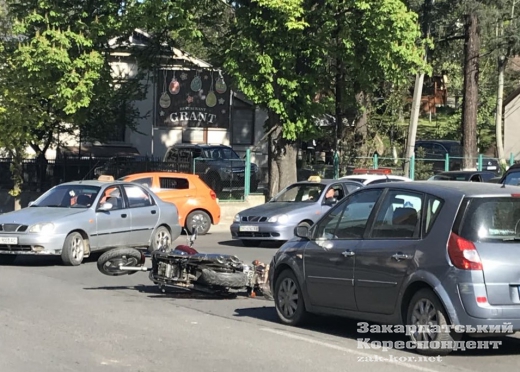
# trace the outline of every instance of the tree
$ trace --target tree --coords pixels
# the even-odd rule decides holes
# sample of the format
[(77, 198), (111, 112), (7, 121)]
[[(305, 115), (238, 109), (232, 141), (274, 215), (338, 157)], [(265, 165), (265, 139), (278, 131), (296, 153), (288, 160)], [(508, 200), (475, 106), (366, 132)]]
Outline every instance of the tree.
[(297, 139), (305, 140), (313, 137), (317, 129), (313, 118), (328, 112), (335, 112), (338, 118), (346, 117), (357, 124), (358, 129), (362, 129), (365, 109), (374, 93), (384, 85), (398, 87), (408, 80), (408, 76), (425, 67), (422, 56), (423, 52), (416, 14), (408, 10), (400, 0), (349, 0), (305, 1), (243, 0), (237, 2), (234, 20), (228, 37), (229, 45), (225, 53), (225, 69), (233, 76), (237, 88), (259, 105), (266, 108), (269, 116), (267, 128), (271, 136), (269, 145), (270, 155), (270, 196), (296, 180)]

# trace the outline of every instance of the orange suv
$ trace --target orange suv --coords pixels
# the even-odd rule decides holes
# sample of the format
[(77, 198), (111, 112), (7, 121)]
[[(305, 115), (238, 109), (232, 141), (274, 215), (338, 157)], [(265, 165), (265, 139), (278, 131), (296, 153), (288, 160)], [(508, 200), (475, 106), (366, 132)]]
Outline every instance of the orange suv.
[(131, 174), (120, 179), (125, 181), (137, 183), (146, 186), (152, 190), (161, 200), (175, 204), (179, 212), (179, 224), (187, 229), (188, 233), (191, 234), (198, 228), (198, 234), (203, 235), (208, 232), (212, 224), (217, 225), (220, 221), (220, 209), (215, 192), (211, 189), (200, 179), (198, 175), (185, 173), (159, 172), (147, 172), (141, 173)]

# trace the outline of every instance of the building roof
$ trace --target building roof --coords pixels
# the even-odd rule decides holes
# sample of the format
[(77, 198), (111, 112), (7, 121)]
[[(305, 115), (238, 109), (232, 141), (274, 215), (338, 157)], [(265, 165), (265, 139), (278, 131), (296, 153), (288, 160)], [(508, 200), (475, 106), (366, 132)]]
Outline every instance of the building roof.
[(513, 91), (505, 98), (503, 103), (503, 107), (505, 107), (517, 97), (520, 95), (520, 86)]
[[(109, 46), (113, 49), (124, 49), (133, 47), (144, 48), (152, 38), (152, 35), (141, 29), (136, 28), (128, 39), (122, 42), (119, 37), (115, 37), (109, 40)], [(187, 62), (198, 67), (207, 69), (214, 67), (209, 63), (207, 62), (195, 57), (189, 53), (178, 48), (168, 46), (167, 44), (163, 43), (162, 46), (164, 47), (165, 53), (164, 57), (170, 58), (173, 60), (180, 60), (184, 62)], [(114, 51), (113, 55), (122, 54)], [(130, 57), (130, 52), (124, 54)]]

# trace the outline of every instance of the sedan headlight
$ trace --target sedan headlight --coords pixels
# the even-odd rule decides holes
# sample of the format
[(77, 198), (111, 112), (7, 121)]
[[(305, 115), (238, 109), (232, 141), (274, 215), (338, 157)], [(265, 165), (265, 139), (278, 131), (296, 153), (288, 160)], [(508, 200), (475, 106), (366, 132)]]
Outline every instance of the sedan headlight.
[(29, 229), (28, 231), (32, 233), (51, 233), (54, 231), (55, 227), (56, 226), (52, 223), (37, 223), (39, 224), (32, 225)]
[(236, 214), (234, 218), (235, 223), (236, 222), (240, 222), (240, 214)]
[(280, 215), (277, 215), (273, 216), (268, 219), (268, 222), (277, 222), (283, 224), (287, 222), (288, 222), (289, 218), (288, 215), (284, 214)]

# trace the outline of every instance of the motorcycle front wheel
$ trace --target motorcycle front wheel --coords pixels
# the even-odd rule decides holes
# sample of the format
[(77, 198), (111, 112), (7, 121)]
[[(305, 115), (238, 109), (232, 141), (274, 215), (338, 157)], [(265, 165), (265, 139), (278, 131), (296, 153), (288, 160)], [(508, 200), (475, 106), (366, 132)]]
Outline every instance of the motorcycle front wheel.
[(142, 253), (138, 250), (133, 248), (115, 248), (103, 253), (99, 258), (97, 262), (97, 267), (99, 271), (105, 275), (112, 276), (117, 276), (128, 275), (136, 273), (137, 271), (120, 270), (119, 266), (141, 267), (144, 261)]

